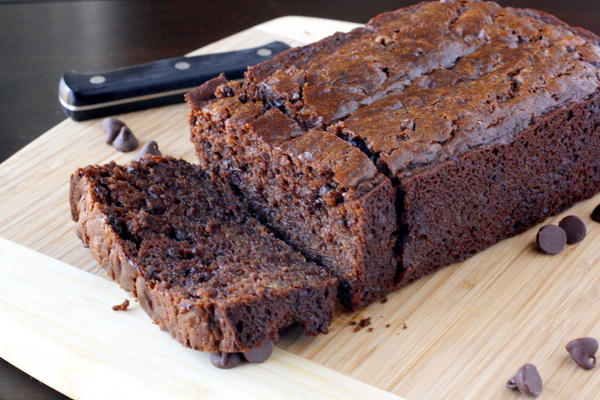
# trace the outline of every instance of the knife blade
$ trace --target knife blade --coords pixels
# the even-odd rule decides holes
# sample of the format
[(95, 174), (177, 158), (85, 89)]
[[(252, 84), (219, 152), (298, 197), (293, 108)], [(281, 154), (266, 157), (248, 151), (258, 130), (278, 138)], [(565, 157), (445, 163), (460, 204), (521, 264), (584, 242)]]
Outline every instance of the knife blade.
[(94, 73), (68, 72), (63, 75), (59, 83), (59, 98), (63, 111), (75, 121), (80, 121), (183, 102), (185, 93), (222, 73), (229, 79), (240, 79), (248, 67), (269, 59), (291, 47), (285, 43), (276, 40), (266, 45), (242, 50), (204, 55), (172, 58), (108, 71)]

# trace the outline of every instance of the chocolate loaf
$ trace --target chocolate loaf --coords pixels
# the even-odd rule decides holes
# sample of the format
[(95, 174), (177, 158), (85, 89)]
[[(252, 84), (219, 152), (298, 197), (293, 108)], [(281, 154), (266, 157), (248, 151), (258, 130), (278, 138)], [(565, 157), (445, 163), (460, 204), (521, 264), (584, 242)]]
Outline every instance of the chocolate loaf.
[(246, 199), (254, 214), (303, 255), (328, 269), (340, 279), (339, 299), (350, 309), (356, 309), (413, 280), (468, 257), (504, 238), (508, 238), (600, 191), (600, 38), (585, 30), (571, 27), (548, 14), (526, 9), (503, 8), (493, 2), (451, 0), (426, 2), (375, 17), (369, 23), (348, 33), (338, 33), (319, 42), (290, 50), (249, 69), (243, 85), (220, 76), (188, 94), (191, 134), (201, 166), (215, 179), (226, 182)]
[(185, 346), (208, 352), (242, 352), (259, 347), (266, 341), (276, 339), (280, 329), (298, 323), (308, 335), (326, 331), (332, 319), (338, 282), (320, 267), (307, 261), (252, 218), (233, 193), (212, 183), (199, 168), (184, 161), (168, 158), (150, 157), (123, 167), (113, 163), (80, 169), (72, 175), (70, 198), (72, 217), (77, 223), (78, 234), (101, 266), (125, 289), (137, 297), (142, 307), (157, 324)]

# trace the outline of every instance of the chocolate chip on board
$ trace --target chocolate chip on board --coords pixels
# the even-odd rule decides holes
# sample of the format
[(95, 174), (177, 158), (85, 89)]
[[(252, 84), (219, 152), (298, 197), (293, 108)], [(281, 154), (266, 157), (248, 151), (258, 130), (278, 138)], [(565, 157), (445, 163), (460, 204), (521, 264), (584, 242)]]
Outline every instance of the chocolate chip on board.
[(586, 337), (573, 340), (566, 345), (566, 349), (569, 353), (576, 364), (586, 370), (593, 369), (596, 365), (596, 352), (598, 351), (599, 343), (595, 338), (587, 337)]
[(254, 363), (261, 363), (267, 360), (271, 355), (273, 351), (274, 346), (272, 341), (265, 341), (261, 347), (250, 350), (242, 353), (243, 357), (248, 361)]
[(597, 221), (595, 222), (600, 222), (600, 205), (598, 205), (593, 211), (591, 215), (592, 220)]
[(507, 382), (507, 387), (510, 389), (518, 389), (519, 391), (527, 396), (536, 397), (542, 392), (543, 387), (542, 380), (534, 364), (524, 364), (519, 370), (516, 375)]
[(125, 124), (124, 122), (115, 118), (110, 117), (103, 120), (103, 129), (105, 133), (106, 137), (105, 142), (110, 145), (115, 139), (118, 135), (122, 128)]
[(539, 250), (546, 254), (553, 255), (558, 254), (565, 246), (567, 241), (567, 237), (565, 231), (561, 228), (557, 226), (553, 225), (546, 225), (541, 228), (538, 233), (536, 240)]
[(211, 353), (210, 358), (211, 363), (216, 367), (222, 369), (230, 369), (235, 367), (241, 363), (241, 357), (239, 353), (215, 352), (217, 353)]
[(120, 131), (116, 138), (115, 138), (113, 142), (113, 146), (119, 151), (124, 152), (129, 152), (135, 150), (138, 146), (138, 141), (132, 132), (127, 126), (123, 126)]
[(137, 162), (138, 161), (143, 158), (148, 156), (149, 155), (158, 156), (162, 156), (162, 154), (158, 147), (158, 145), (156, 141), (149, 141), (144, 145), (138, 153), (136, 157)]
[(585, 222), (579, 217), (574, 215), (571, 215), (566, 217), (559, 222), (559, 227), (565, 231), (567, 244), (574, 244), (579, 242), (583, 240), (587, 233)]

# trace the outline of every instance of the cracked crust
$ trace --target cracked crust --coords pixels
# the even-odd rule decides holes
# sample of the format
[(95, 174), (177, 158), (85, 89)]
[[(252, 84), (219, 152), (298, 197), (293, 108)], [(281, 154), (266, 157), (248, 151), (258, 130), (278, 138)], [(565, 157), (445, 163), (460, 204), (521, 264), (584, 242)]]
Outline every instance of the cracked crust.
[[(219, 179), (227, 180), (244, 194), (258, 215), (296, 248), (331, 270), (380, 271), (383, 282), (394, 270), (392, 288), (461, 259), (514, 234), (600, 189), (592, 172), (598, 169), (597, 149), (600, 122), (596, 96), (600, 87), (600, 39), (581, 28), (574, 28), (541, 11), (501, 8), (497, 3), (474, 0), (436, 1), (379, 15), (364, 26), (347, 33), (339, 33), (314, 44), (290, 50), (249, 69), (244, 85), (231, 84), (196, 103), (190, 97), (192, 136), (201, 164)], [(275, 123), (250, 130), (245, 124), (277, 112), (294, 130), (274, 141)], [(328, 150), (334, 137), (363, 156), (350, 158), (343, 152), (306, 151), (306, 144)], [(353, 225), (342, 233), (330, 235), (339, 220), (329, 218), (342, 204), (346, 215), (359, 216), (342, 220)], [(354, 257), (352, 245), (378, 252), (379, 258)], [(381, 185), (365, 188), (375, 166)], [(364, 198), (371, 201), (349, 211), (352, 200)], [(327, 160), (316, 161), (304, 154), (326, 154)], [(356, 291), (371, 290), (347, 281)], [(240, 103), (224, 112), (224, 104)], [(506, 192), (487, 190), (500, 185)], [(478, 219), (468, 217), (474, 207)], [(565, 165), (582, 174), (570, 174)], [(375, 215), (378, 207), (386, 216)], [(270, 131), (268, 140), (261, 132)], [(356, 179), (343, 181), (345, 175)]]
[(377, 154), (381, 169), (389, 170), (391, 174), (408, 176), (414, 168), (437, 163), (498, 140), (505, 142), (512, 140), (512, 133), (526, 129), (532, 120), (566, 104), (584, 100), (600, 86), (600, 53), (596, 36), (581, 29), (572, 28), (547, 14), (530, 10), (505, 9), (492, 2), (456, 1), (443, 3), (430, 2), (376, 17), (363, 28), (358, 28), (346, 35), (339, 34), (312, 46), (313, 52), (297, 50), (276, 57), (277, 69), (265, 77), (261, 66), (250, 68), (244, 89), (248, 99), (263, 102), (271, 107), (282, 108), (305, 129), (331, 130), (340, 136), (362, 141), (371, 154)]

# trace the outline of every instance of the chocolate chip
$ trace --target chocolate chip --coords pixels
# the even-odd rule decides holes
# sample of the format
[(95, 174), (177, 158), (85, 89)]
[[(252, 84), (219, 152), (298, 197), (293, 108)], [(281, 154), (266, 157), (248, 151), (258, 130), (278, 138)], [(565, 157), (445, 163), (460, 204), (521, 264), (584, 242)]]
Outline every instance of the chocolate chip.
[(598, 341), (594, 338), (588, 337), (574, 339), (566, 345), (566, 349), (569, 353), (576, 364), (582, 368), (588, 370), (593, 369), (596, 365), (596, 357), (595, 355), (598, 349), (599, 345)]
[(583, 220), (577, 216), (571, 215), (566, 217), (559, 222), (559, 227), (565, 231), (567, 244), (573, 244), (577, 243), (581, 241), (585, 238), (587, 232), (585, 224)]
[(136, 160), (140, 161), (139, 160), (149, 155), (158, 156), (162, 156), (162, 154), (159, 149), (156, 141), (148, 141), (142, 148), (138, 153), (136, 157)]
[(593, 211), (591, 215), (592, 220), (597, 221), (595, 222), (600, 222), (600, 205), (598, 205)]
[(115, 118), (106, 118), (103, 122), (103, 129), (105, 133), (106, 137), (105, 142), (110, 145), (115, 139), (118, 135), (121, 130), (125, 125), (125, 123)]
[(539, 230), (536, 240), (539, 250), (546, 254), (552, 255), (557, 254), (565, 247), (567, 239), (565, 232), (562, 228), (554, 225), (546, 225)]
[(228, 369), (233, 368), (241, 363), (241, 357), (239, 353), (216, 352), (210, 355), (210, 360), (213, 365), (218, 368), (223, 369)]
[(267, 360), (271, 355), (273, 351), (274, 346), (272, 341), (265, 341), (261, 347), (250, 350), (242, 353), (243, 357), (248, 361), (252, 363), (261, 363)]
[(125, 152), (129, 152), (135, 150), (138, 146), (138, 141), (131, 131), (128, 126), (123, 126), (114, 140), (113, 145), (118, 151)]
[(541, 378), (534, 364), (524, 364), (519, 370), (516, 375), (507, 382), (507, 387), (510, 389), (517, 389), (524, 394), (531, 397), (537, 397), (542, 391), (543, 386)]

